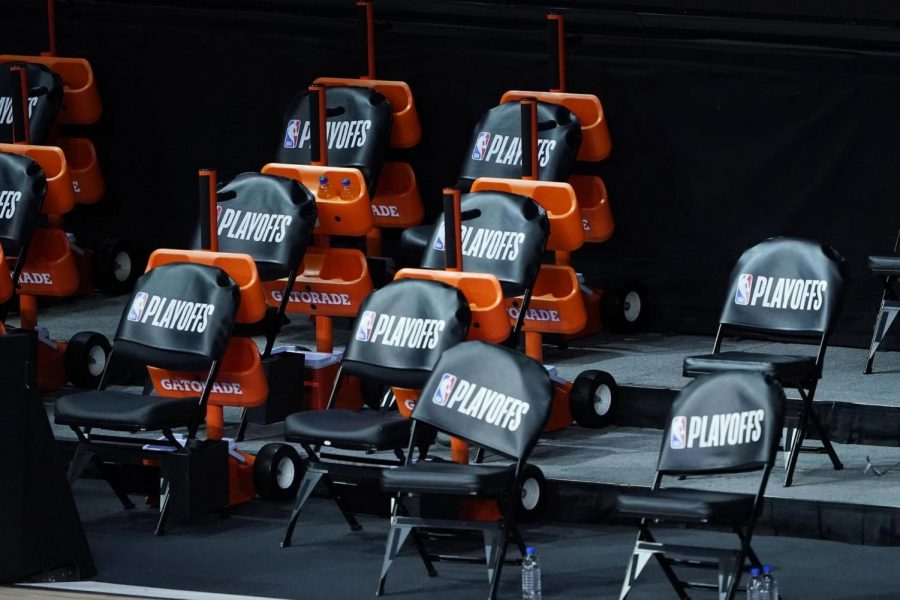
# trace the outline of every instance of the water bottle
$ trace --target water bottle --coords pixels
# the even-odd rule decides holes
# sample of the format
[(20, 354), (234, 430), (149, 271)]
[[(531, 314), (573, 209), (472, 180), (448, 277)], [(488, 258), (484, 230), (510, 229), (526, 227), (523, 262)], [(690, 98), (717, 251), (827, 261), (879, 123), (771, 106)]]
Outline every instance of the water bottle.
[(344, 178), (341, 183), (342, 185), (340, 197), (344, 200), (352, 200), (355, 196), (352, 187), (350, 178)]
[(522, 563), (522, 600), (541, 600), (541, 572), (539, 560), (535, 554), (535, 549), (532, 547), (528, 547)]
[(319, 179), (319, 184), (317, 194), (318, 199), (327, 199), (333, 197), (332, 189), (329, 181), (327, 177), (323, 175)]
[(747, 600), (763, 600), (762, 591), (762, 579), (760, 575), (760, 568), (753, 568), (751, 571), (751, 576), (748, 582), (747, 589)]
[(763, 574), (762, 578), (763, 582), (763, 588), (765, 591), (767, 600), (779, 600), (778, 584), (773, 569), (770, 565), (765, 565), (763, 569)]

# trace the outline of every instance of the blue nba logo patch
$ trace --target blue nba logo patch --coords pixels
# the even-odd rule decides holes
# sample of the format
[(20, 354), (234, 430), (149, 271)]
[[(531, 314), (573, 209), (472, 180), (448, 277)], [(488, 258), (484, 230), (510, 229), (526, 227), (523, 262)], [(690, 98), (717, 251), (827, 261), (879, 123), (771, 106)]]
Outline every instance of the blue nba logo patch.
[(678, 416), (673, 418), (670, 436), (670, 447), (673, 449), (682, 449), (686, 448), (687, 436), (687, 420), (685, 416)]
[(449, 373), (444, 373), (441, 379), (438, 387), (433, 396), (433, 402), (441, 406), (446, 406), (448, 403), (454, 387), (457, 381), (457, 377)]
[(355, 339), (361, 341), (369, 341), (371, 337), (373, 327), (375, 321), (376, 313), (372, 311), (364, 311), (361, 316), (359, 325), (358, 326)]
[(474, 160), (481, 161), (485, 160), (491, 135), (489, 132), (482, 131), (478, 135), (471, 157)]
[(434, 250), (443, 251), (445, 248), (445, 227), (438, 227), (438, 233), (434, 242), (433, 247)]
[(752, 286), (753, 276), (750, 274), (741, 274), (738, 279), (735, 294), (735, 303), (739, 305), (748, 305), (750, 302), (750, 298), (752, 290)]
[(138, 292), (135, 297), (128, 313), (127, 318), (130, 321), (139, 322), (142, 316), (148, 299), (148, 294), (145, 292)]
[(300, 120), (289, 120), (286, 131), (284, 141), (284, 148), (297, 148), (300, 134)]

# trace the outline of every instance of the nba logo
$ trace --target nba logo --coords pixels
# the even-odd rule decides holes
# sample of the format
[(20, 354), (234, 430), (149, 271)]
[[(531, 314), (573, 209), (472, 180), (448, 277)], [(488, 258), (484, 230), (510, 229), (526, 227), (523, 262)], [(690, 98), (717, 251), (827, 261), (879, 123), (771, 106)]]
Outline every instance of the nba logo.
[(683, 449), (686, 447), (687, 423), (686, 417), (682, 416), (678, 416), (673, 418), (671, 429), (670, 442), (670, 447), (673, 449)]
[(472, 159), (475, 160), (481, 161), (485, 159), (487, 153), (488, 145), (491, 135), (489, 132), (482, 131), (478, 135), (472, 154)]
[(217, 214), (217, 221), (218, 223), (221, 219), (222, 207), (219, 205), (218, 204), (216, 208)]
[(739, 305), (749, 305), (752, 286), (753, 276), (750, 274), (741, 274), (738, 279), (736, 292), (735, 293), (735, 303)]
[(148, 296), (147, 292), (138, 292), (135, 296), (134, 300), (128, 314), (127, 319), (130, 321), (139, 322), (142, 316), (147, 302)]
[(289, 120), (286, 131), (284, 142), (284, 148), (294, 148), (298, 147), (299, 136), (300, 132), (300, 120)]
[(445, 406), (447, 405), (454, 387), (457, 380), (456, 376), (449, 373), (444, 373), (441, 379), (438, 387), (433, 396), (433, 402), (441, 406)]
[(355, 339), (361, 341), (369, 341), (371, 337), (373, 326), (375, 321), (376, 313), (372, 311), (364, 311), (361, 317), (361, 321), (358, 327), (356, 334)]
[(443, 251), (445, 247), (445, 226), (438, 227), (438, 232), (437, 236), (433, 245), (433, 250)]

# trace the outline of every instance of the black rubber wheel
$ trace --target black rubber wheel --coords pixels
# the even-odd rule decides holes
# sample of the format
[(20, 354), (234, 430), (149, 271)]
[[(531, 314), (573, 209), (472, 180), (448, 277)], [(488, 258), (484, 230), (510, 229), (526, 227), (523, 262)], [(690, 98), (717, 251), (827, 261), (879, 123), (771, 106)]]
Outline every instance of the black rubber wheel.
[(582, 427), (593, 428), (602, 428), (612, 424), (614, 414), (617, 408), (618, 394), (618, 387), (613, 377), (607, 372), (596, 370), (589, 370), (581, 373), (574, 381), (569, 400), (571, 413), (576, 423)]
[(271, 501), (288, 501), (295, 497), (305, 470), (305, 463), (293, 447), (283, 443), (271, 443), (263, 446), (257, 454), (253, 467), (253, 479), (256, 492), (261, 499)]
[(634, 331), (639, 328), (644, 312), (644, 297), (639, 286), (630, 281), (623, 281), (603, 290), (601, 301), (601, 321), (604, 330), (615, 333), (625, 333)]
[(517, 519), (521, 522), (533, 522), (540, 519), (543, 515), (547, 506), (548, 487), (546, 479), (541, 469), (532, 464), (526, 464), (523, 475), (523, 482), (520, 499), (517, 505)]
[(105, 240), (95, 247), (92, 259), (92, 274), (95, 287), (104, 293), (113, 294), (122, 294), (131, 290), (142, 269), (136, 252), (125, 242), (121, 240)]
[(87, 331), (78, 333), (69, 340), (65, 352), (65, 365), (67, 378), (75, 387), (84, 388), (97, 388), (99, 384), (109, 356), (111, 347), (109, 342), (105, 336), (96, 332)]

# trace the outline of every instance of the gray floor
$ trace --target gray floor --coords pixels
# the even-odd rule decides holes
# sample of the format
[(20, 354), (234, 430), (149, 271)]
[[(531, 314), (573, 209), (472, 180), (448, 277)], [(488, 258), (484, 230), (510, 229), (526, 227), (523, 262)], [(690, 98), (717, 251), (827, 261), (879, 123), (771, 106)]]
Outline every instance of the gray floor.
[[(610, 428), (599, 432), (572, 427), (545, 436), (533, 455), (533, 461), (553, 480), (647, 486), (652, 480), (661, 434), (659, 430), (631, 428)], [(600, 335), (574, 342), (565, 351), (546, 346), (546, 362), (556, 364), (561, 375), (571, 379), (584, 369), (599, 368), (611, 372), (620, 384), (680, 388), (688, 382), (680, 375), (683, 356), (709, 351), (711, 338), (646, 333), (632, 336)], [(838, 444), (837, 448), (846, 468), (835, 472), (824, 455), (802, 455), (793, 487), (781, 487), (782, 470), (777, 470), (767, 490), (767, 497), (900, 508), (900, 466), (880, 477), (866, 470), (867, 456), (880, 471), (900, 462), (900, 448)], [(861, 375), (866, 355), (864, 349), (832, 348), (829, 352), (824, 376), (817, 394), (818, 401), (858, 401), (900, 406), (900, 397), (892, 391), (900, 378), (900, 354), (887, 352), (879, 355), (875, 375)], [(126, 299), (95, 295), (41, 309), (41, 325), (49, 328), (51, 336), (65, 339), (79, 330), (90, 329), (112, 336)], [(750, 490), (756, 478), (744, 475), (717, 478), (709, 482), (690, 480), (674, 484), (733, 491)], [(313, 329), (303, 316), (295, 316), (279, 338), (279, 343), (313, 343)], [(280, 439), (281, 427), (277, 424), (266, 427), (250, 427), (247, 441), (240, 446), (252, 452), (266, 442)], [(738, 347), (762, 348), (760, 342), (735, 342)], [(72, 434), (66, 428), (57, 428), (57, 437), (69, 438)], [(345, 330), (335, 329), (338, 344), (347, 335)], [(236, 419), (233, 410), (225, 418)]]

